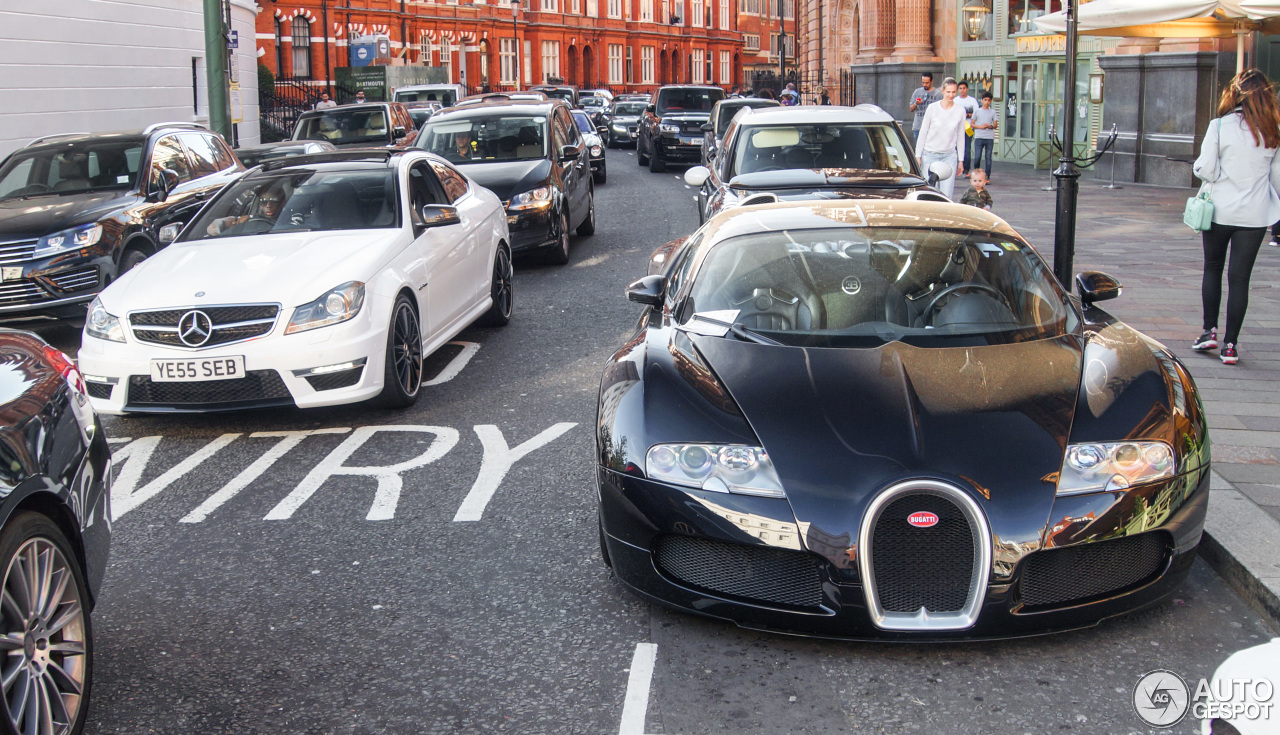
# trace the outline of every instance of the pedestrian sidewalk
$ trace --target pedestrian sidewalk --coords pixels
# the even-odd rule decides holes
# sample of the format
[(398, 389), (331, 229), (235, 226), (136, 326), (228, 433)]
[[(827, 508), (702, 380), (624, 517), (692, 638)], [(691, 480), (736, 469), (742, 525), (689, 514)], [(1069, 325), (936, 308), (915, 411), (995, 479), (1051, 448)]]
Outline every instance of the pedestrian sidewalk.
[[(1280, 248), (1263, 244), (1253, 272), (1248, 313), (1240, 337), (1240, 363), (1232, 367), (1222, 364), (1216, 351), (1200, 355), (1189, 348), (1201, 331), (1201, 237), (1181, 223), (1184, 202), (1195, 190), (1127, 184), (1115, 190), (1105, 188), (1105, 182), (1081, 178), (1074, 272), (1097, 269), (1116, 277), (1124, 287), (1122, 296), (1103, 305), (1107, 311), (1169, 347), (1184, 363), (1195, 378), (1209, 420), (1214, 474), (1202, 556), (1280, 631)], [(1049, 172), (996, 161), (990, 189), (995, 201), (994, 211), (1030, 240), (1052, 266), (1056, 192), (1040, 190), (1053, 182)], [(1225, 327), (1226, 284), (1224, 280), (1223, 313), (1218, 322), (1219, 335)], [(968, 185), (962, 179), (956, 185), (957, 197)]]

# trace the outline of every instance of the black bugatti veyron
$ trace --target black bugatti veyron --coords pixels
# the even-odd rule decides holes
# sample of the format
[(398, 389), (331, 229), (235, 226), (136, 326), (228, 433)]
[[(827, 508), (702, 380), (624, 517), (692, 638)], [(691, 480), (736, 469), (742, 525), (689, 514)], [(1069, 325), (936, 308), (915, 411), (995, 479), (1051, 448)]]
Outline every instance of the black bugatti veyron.
[(862, 201), (753, 206), (718, 215), (686, 239), (657, 250), (652, 274), (628, 286), (627, 297), (647, 307), (633, 335), (605, 366), (598, 399), (597, 452), (601, 551), (619, 579), (638, 594), (675, 608), (762, 629), (831, 637), (912, 639), (1008, 637), (1075, 628), (1156, 603), (1173, 593), (1189, 571), (1205, 520), (1210, 468), (1206, 422), (1191, 376), (1167, 348), (1113, 318), (1095, 304), (1120, 294), (1120, 284), (1100, 272), (1079, 275), (1079, 297), (1067, 294), (1033, 248), (1001, 219), (983, 210), (944, 202)]

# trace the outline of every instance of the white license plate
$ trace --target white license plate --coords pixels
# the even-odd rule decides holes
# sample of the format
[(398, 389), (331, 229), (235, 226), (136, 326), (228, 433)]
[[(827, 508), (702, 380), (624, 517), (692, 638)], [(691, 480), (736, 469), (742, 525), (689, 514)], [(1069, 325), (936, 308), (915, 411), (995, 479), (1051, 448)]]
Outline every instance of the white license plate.
[(239, 379), (245, 377), (244, 356), (225, 356), (204, 358), (152, 360), (150, 365), (151, 371), (152, 382), (180, 382)]
[(0, 282), (18, 281), (23, 280), (23, 267), (5, 267), (0, 269)]

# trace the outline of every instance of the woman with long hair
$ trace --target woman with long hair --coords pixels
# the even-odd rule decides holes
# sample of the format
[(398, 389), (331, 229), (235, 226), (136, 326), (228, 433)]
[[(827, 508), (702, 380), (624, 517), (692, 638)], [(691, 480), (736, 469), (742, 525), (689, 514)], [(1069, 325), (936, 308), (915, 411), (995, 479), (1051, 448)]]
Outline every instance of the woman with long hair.
[[(1238, 338), (1248, 305), (1249, 282), (1253, 266), (1268, 226), (1280, 220), (1280, 161), (1276, 155), (1280, 147), (1280, 113), (1272, 87), (1262, 71), (1250, 69), (1237, 75), (1223, 92), (1218, 108), (1218, 117), (1209, 124), (1194, 171), (1212, 198), (1214, 209), (1211, 228), (1203, 232), (1204, 268), (1202, 287), (1204, 333), (1191, 346), (1199, 352), (1219, 348), (1220, 359), (1227, 365), (1239, 362)], [(1231, 260), (1227, 269), (1228, 292), (1226, 328), (1220, 343), (1216, 330), (1221, 302), (1222, 276), (1229, 255)]]

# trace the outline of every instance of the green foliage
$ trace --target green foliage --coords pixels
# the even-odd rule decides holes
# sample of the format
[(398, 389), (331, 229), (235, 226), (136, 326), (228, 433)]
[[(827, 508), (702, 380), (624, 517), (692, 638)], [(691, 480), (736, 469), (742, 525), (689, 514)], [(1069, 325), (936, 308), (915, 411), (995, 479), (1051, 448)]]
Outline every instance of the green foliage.
[(258, 68), (258, 89), (269, 91), (274, 89), (275, 77), (271, 70), (263, 63), (259, 61)]

